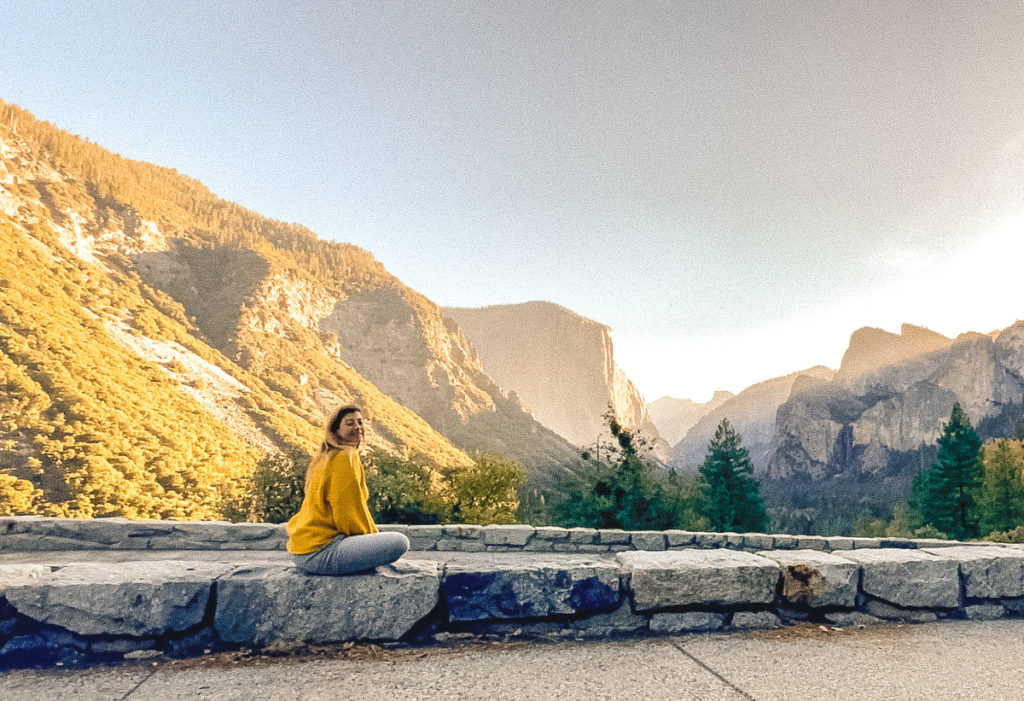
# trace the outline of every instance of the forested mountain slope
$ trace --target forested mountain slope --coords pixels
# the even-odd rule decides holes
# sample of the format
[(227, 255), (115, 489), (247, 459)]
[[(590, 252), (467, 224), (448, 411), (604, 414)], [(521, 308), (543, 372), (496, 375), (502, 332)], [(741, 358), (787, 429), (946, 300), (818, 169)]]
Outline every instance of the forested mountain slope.
[(261, 451), (316, 445), (325, 409), (350, 400), (365, 406), (373, 424), (370, 442), (395, 452), (425, 453), (440, 464), (459, 465), (471, 462), (439, 429), (466, 446), (499, 452), (543, 470), (577, 458), (570, 445), (534, 422), (488, 380), (458, 329), (444, 323), (437, 307), (386, 272), (370, 254), (354, 246), (322, 242), (304, 228), (267, 219), (216, 197), (196, 181), (165, 168), (125, 159), (0, 101), (0, 366), (5, 390), (0, 395), (0, 500), (37, 503), (34, 509), (82, 516), (119, 513), (131, 516), (213, 517)]

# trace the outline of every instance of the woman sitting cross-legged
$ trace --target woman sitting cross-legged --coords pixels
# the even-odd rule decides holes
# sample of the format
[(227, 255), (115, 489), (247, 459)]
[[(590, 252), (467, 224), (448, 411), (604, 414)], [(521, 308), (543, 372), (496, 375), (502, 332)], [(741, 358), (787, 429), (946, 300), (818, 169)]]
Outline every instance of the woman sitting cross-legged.
[(357, 450), (364, 437), (363, 418), (359, 407), (349, 405), (338, 408), (329, 418), (321, 448), (307, 469), (304, 498), (298, 513), (289, 520), (286, 527), (288, 537), (287, 548), (298, 568), (310, 574), (341, 575), (364, 571), (395, 561), (409, 549), (409, 542), (405, 534), (378, 531), (368, 507), (368, 491), (364, 472)]

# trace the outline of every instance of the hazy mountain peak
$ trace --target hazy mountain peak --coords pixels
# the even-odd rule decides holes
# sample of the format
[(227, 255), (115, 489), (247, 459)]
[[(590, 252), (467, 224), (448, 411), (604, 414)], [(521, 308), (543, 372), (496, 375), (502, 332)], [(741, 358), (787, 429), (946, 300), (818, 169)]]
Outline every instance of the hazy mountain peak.
[(843, 357), (838, 374), (844, 380), (924, 354), (945, 348), (954, 343), (952, 339), (926, 328), (904, 323), (899, 334), (893, 333), (874, 327), (862, 327), (851, 334), (849, 346)]

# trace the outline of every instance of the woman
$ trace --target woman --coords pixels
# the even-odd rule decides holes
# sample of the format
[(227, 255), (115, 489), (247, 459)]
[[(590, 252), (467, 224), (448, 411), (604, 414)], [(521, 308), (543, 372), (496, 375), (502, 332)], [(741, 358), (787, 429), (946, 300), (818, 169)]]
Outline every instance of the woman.
[(368, 492), (364, 472), (357, 451), (364, 438), (363, 418), (360, 409), (352, 404), (336, 409), (328, 421), (323, 444), (307, 470), (305, 497), (297, 514), (290, 519), (286, 527), (288, 538), (287, 549), (292, 554), (298, 568), (310, 574), (340, 575), (363, 571), (395, 561), (409, 549), (409, 541), (403, 533), (379, 532), (368, 509)]

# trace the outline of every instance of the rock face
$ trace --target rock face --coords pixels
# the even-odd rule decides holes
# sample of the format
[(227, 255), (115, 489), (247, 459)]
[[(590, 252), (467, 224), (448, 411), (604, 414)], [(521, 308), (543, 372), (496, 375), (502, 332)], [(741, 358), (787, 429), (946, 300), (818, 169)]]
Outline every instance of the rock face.
[(673, 449), (672, 466), (683, 472), (696, 472), (706, 456), (708, 445), (722, 419), (727, 418), (740, 435), (749, 453), (756, 473), (761, 475), (766, 471), (773, 439), (776, 432), (776, 412), (794, 393), (801, 393), (830, 379), (835, 372), (822, 366), (816, 366), (807, 370), (753, 385), (723, 403), (702, 417)]
[(697, 551), (693, 550), (659, 552), (624, 552), (617, 555), (618, 561), (629, 574), (633, 596), (634, 608), (638, 611), (702, 604), (746, 603), (753, 604), (767, 603), (773, 600), (780, 570), (779, 565), (768, 559), (744, 552), (724, 550)]
[(539, 555), (535, 560), (510, 562), (497, 559), (481, 562), (448, 564), (444, 577), (443, 594), (451, 620), (465, 621), (510, 618), (529, 618), (559, 614), (586, 613), (613, 609), (619, 602), (619, 570), (614, 564), (583, 558), (546, 559)]
[(610, 328), (549, 302), (530, 302), (522, 304), (469, 308), (444, 307), (444, 314), (460, 326), (479, 355), (484, 371), (504, 389), (514, 391), (539, 422), (578, 446), (590, 445), (606, 433), (603, 415), (610, 406), (621, 423), (628, 428), (637, 429), (651, 441), (660, 437), (638, 390), (615, 363)]
[(154, 636), (173, 631), (183, 631), (198, 625), (203, 619), (214, 580), (231, 569), (228, 564), (166, 560), (122, 563), (115, 566), (93, 563), (70, 564), (37, 576), (28, 576), (12, 567), (0, 573), (0, 592), (22, 615), (84, 635), (106, 635)]
[(703, 417), (728, 400), (734, 397), (733, 393), (726, 391), (716, 391), (710, 401), (703, 403), (698, 403), (688, 399), (682, 399), (671, 397), (663, 397), (647, 404), (649, 414), (660, 435), (673, 447), (681, 441), (689, 430)]
[(934, 443), (955, 402), (959, 402), (984, 438), (1001, 435), (1008, 414), (1024, 400), (1024, 323), (1020, 322), (994, 335), (967, 334), (954, 341), (917, 327), (904, 326), (901, 336), (874, 329), (855, 331), (842, 366), (831, 381), (794, 394), (779, 408), (768, 470), (769, 478), (803, 477), (820, 480), (839, 475), (888, 475), (897, 469), (897, 458), (926, 444)]
[(218, 592), (214, 626), (221, 639), (230, 642), (251, 642), (261, 645), (276, 641), (310, 642), (396, 639), (402, 636), (433, 609), (438, 600), (439, 575), (435, 562), (403, 560), (378, 569), (372, 574), (337, 577), (322, 577), (306, 575), (291, 567), (273, 566), (237, 570), (218, 582)]

